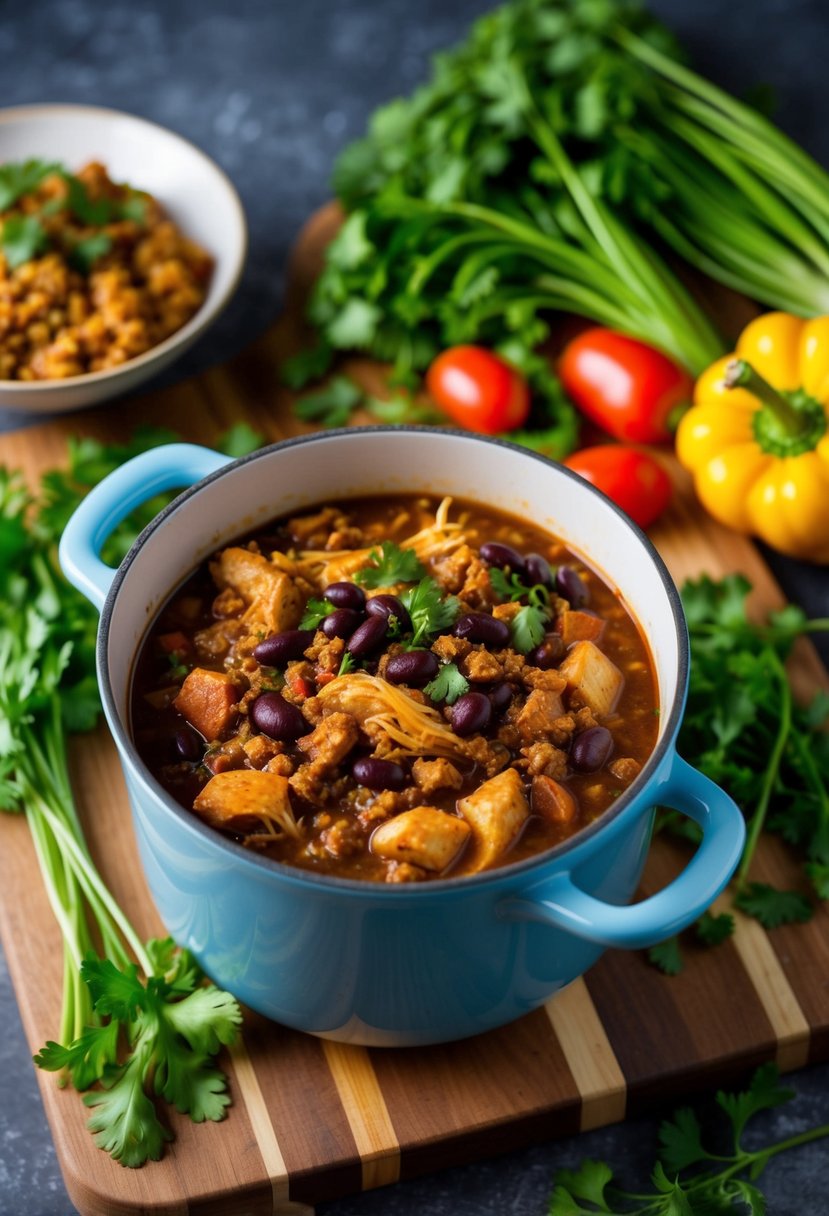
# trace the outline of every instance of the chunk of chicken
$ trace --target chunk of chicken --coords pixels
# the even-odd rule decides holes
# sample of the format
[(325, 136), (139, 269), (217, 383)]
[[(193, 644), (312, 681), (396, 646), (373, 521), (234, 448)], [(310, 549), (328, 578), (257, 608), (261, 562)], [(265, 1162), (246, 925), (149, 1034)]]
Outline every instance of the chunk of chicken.
[(228, 831), (243, 833), (269, 828), (294, 836), (298, 835), (299, 831), (290, 803), (288, 779), (273, 772), (248, 769), (237, 769), (216, 774), (204, 787), (194, 801), (194, 808), (211, 826)]
[(450, 761), (444, 758), (431, 759), (421, 758), (416, 759), (412, 767), (412, 775), (417, 786), (427, 797), (439, 789), (458, 789), (462, 786), (463, 780), (461, 773)]
[(609, 715), (615, 706), (625, 680), (620, 670), (592, 641), (585, 640), (574, 643), (559, 668), (560, 674), (566, 678), (569, 688), (578, 693), (582, 701), (598, 716)]
[(211, 565), (211, 573), (218, 587), (222, 589), (230, 587), (241, 595), (247, 604), (243, 619), (250, 628), (259, 627), (271, 633), (297, 627), (302, 614), (302, 597), (288, 574), (278, 569), (264, 556), (239, 547), (231, 547), (222, 551)]
[(313, 731), (297, 741), (297, 747), (306, 754), (318, 772), (336, 767), (357, 742), (358, 736), (357, 723), (352, 715), (342, 712), (336, 712), (325, 717)]
[(516, 720), (515, 724), (526, 744), (530, 744), (549, 736), (556, 728), (557, 723), (564, 713), (563, 702), (558, 692), (540, 689), (535, 689), (529, 695)]
[(433, 872), (441, 872), (452, 862), (470, 835), (470, 827), (465, 821), (431, 806), (424, 805), (413, 808), (380, 825), (374, 832), (371, 839), (371, 851), (377, 855), (392, 861), (407, 862)]
[(471, 826), (476, 842), (476, 869), (483, 869), (499, 859), (515, 838), (529, 815), (529, 807), (520, 776), (514, 768), (508, 768), (485, 782), (473, 793), (457, 802), (457, 808)]
[(221, 739), (226, 735), (236, 716), (235, 707), (241, 694), (230, 675), (205, 668), (196, 667), (187, 675), (172, 705), (209, 741)]

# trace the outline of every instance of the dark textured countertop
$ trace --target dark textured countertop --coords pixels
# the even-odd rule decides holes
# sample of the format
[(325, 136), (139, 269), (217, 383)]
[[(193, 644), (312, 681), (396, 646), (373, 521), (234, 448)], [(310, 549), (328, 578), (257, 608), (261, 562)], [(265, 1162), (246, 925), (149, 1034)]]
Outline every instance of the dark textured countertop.
[[(224, 167), (240, 190), (250, 223), (251, 255), (239, 293), (216, 327), (171, 372), (175, 379), (230, 355), (267, 327), (280, 307), (286, 253), (304, 218), (328, 196), (327, 176), (335, 151), (361, 132), (367, 114), (376, 104), (424, 78), (430, 52), (458, 38), (473, 16), (491, 6), (483, 0), (307, 0), (300, 4), (274, 0), (40, 0), (35, 4), (0, 3), (1, 104), (55, 101), (98, 104), (129, 110), (171, 127), (199, 144)], [(824, 163), (829, 163), (829, 130), (825, 122), (825, 67), (829, 43), (829, 9), (822, 0), (656, 0), (651, 5), (681, 36), (701, 69), (736, 92), (759, 80), (774, 87), (780, 123)], [(651, 1164), (658, 1120), (651, 1117), (319, 1207), (320, 1216), (543, 1216), (553, 1170), (591, 1156), (616, 1165), (628, 1182), (643, 1182)], [(67, 1216), (73, 1212), (62, 1183), (5, 965), (0, 959), (0, 1213), (9, 1216)], [(773, 1216), (818, 1216), (829, 1211), (824, 1175), (829, 1145), (820, 1142), (776, 1160), (764, 1180)], [(799, 1101), (763, 1118), (758, 1131), (776, 1139), (829, 1119), (829, 1065), (803, 1071), (791, 1079)], [(783, 560), (774, 562), (788, 594), (816, 615), (829, 612), (829, 577)], [(0, 430), (22, 424), (24, 420), (0, 415)]]

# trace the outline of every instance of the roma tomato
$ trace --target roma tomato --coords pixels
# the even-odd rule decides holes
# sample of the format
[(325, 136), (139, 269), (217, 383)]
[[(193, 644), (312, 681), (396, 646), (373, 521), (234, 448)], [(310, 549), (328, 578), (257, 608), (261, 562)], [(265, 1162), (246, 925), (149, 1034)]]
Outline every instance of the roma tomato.
[(426, 387), (440, 409), (462, 427), (483, 434), (494, 435), (521, 427), (526, 421), (530, 408), (530, 392), (524, 377), (503, 360), (486, 349), (470, 345), (452, 347), (442, 353), (433, 361), (426, 375)]
[(582, 413), (620, 441), (639, 443), (656, 443), (669, 441), (673, 436), (672, 417), (677, 408), (691, 401), (693, 382), (686, 372), (657, 350), (637, 340), (604, 328), (592, 328), (579, 335), (567, 345), (560, 359), (559, 372), (563, 387)]
[(633, 448), (615, 444), (609, 444), (582, 449), (566, 459), (564, 464), (607, 495), (640, 527), (647, 529), (669, 505), (672, 491), (670, 479), (660, 464), (646, 453)]

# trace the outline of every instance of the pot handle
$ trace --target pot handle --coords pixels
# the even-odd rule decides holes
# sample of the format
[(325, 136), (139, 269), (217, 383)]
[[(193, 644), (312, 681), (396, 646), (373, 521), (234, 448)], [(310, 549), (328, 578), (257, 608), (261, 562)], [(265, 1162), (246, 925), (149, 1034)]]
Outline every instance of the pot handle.
[(101, 560), (100, 551), (114, 528), (143, 502), (166, 490), (188, 487), (233, 460), (211, 449), (191, 444), (169, 444), (141, 453), (111, 473), (90, 491), (72, 515), (62, 535), (59, 547), (59, 562), (68, 580), (101, 611), (116, 571)]
[(739, 862), (745, 839), (745, 821), (734, 801), (710, 779), (675, 755), (668, 781), (660, 792), (660, 801), (690, 817), (701, 827), (704, 836), (694, 856), (679, 876), (658, 893), (634, 905), (612, 905), (590, 895), (577, 886), (570, 873), (560, 873), (522, 897), (502, 902), (498, 914), (509, 919), (538, 921), (565, 930), (592, 943), (612, 947), (637, 948), (650, 946), (684, 929), (696, 920), (723, 890)]

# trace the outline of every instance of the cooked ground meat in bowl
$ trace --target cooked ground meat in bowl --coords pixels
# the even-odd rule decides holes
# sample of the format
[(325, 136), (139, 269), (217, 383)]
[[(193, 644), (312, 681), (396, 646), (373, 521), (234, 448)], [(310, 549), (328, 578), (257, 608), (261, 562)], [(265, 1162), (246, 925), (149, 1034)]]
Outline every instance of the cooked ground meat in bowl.
[(200, 151), (175, 134), (137, 117), (94, 107), (49, 105), (0, 110), (0, 406), (30, 412), (56, 412), (95, 404), (133, 388), (176, 357), (218, 316), (237, 284), (246, 250), (246, 226), (239, 198), (225, 175)]

